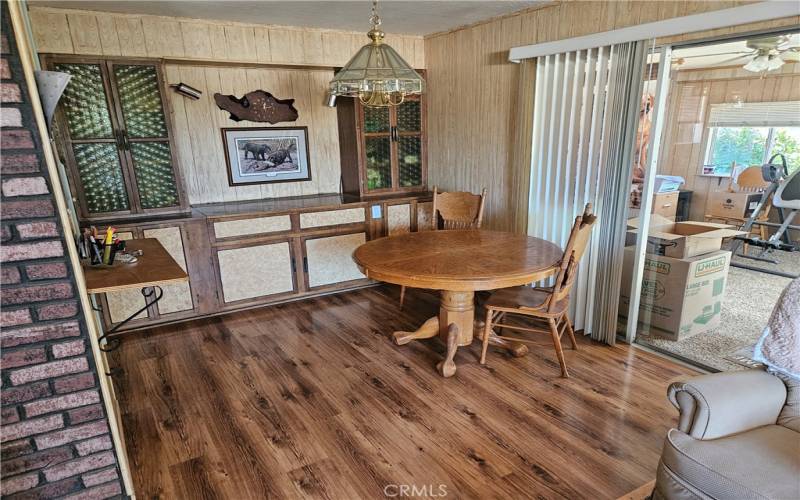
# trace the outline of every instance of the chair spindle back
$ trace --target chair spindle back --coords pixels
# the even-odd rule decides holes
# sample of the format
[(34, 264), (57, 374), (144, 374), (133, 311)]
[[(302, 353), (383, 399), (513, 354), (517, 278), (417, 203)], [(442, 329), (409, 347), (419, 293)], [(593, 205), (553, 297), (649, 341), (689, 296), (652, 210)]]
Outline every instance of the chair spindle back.
[(447, 230), (454, 230), (479, 229), (482, 222), (486, 192), (485, 187), (479, 195), (467, 192), (438, 192), (434, 185), (433, 192), (433, 230), (440, 229), (439, 219), (441, 219), (441, 229)]
[(587, 202), (583, 214), (576, 217), (561, 261), (559, 269), (550, 299), (549, 309), (553, 309), (558, 302), (569, 295), (575, 279), (580, 261), (587, 248), (593, 226), (598, 218), (592, 212), (592, 204)]

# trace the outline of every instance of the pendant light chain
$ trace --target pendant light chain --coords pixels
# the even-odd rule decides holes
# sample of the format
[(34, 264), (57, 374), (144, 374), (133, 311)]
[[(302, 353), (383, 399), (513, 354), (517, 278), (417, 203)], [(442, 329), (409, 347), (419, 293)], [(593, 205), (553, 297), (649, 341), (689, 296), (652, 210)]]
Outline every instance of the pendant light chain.
[(378, 0), (373, 0), (372, 5), (372, 9), (371, 11), (370, 22), (375, 30), (382, 22), (377, 10), (377, 6)]

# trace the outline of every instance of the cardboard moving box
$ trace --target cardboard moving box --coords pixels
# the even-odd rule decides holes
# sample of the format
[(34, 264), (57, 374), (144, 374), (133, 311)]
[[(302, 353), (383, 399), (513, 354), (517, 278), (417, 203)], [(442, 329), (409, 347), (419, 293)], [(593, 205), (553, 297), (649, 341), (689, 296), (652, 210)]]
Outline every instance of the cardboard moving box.
[[(734, 226), (727, 224), (688, 221), (684, 222), (674, 222), (657, 215), (651, 215), (647, 252), (655, 254), (660, 254), (679, 259), (701, 255), (721, 249), (723, 239), (748, 233), (734, 228)], [(632, 219), (628, 221), (628, 226), (634, 229), (629, 231), (626, 240), (626, 244), (631, 245), (636, 243), (636, 229), (639, 225), (639, 219)]]
[(762, 198), (762, 193), (737, 193), (725, 191), (709, 192), (706, 205), (706, 211), (707, 217), (711, 217), (737, 219), (748, 219)]
[[(705, 255), (681, 259), (647, 254), (645, 261), (639, 311), (640, 331), (676, 341), (716, 328), (719, 324), (731, 255), (730, 251), (717, 251)], [(627, 316), (630, 299), (630, 288), (635, 250), (632, 246), (625, 249), (622, 281), (623, 285), (619, 309), (620, 315)]]

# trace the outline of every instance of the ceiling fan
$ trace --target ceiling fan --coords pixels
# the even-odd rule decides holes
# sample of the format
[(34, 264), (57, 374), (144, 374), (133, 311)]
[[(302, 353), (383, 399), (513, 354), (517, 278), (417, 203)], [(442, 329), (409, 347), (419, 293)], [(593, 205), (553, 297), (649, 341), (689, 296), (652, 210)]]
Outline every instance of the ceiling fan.
[(777, 69), (787, 62), (800, 62), (800, 45), (797, 40), (785, 35), (747, 40), (746, 45), (751, 50), (752, 58), (748, 63), (743, 66), (743, 69), (753, 72), (763, 72), (772, 71)]
[(763, 37), (746, 40), (746, 50), (732, 51), (713, 54), (700, 54), (683, 56), (672, 62), (677, 67), (686, 63), (686, 59), (714, 56), (731, 55), (731, 58), (716, 62), (714, 66), (722, 66), (735, 61), (740, 61), (747, 58), (752, 58), (742, 66), (745, 70), (758, 73), (764, 73), (778, 69), (786, 63), (800, 62), (800, 36), (794, 34)]

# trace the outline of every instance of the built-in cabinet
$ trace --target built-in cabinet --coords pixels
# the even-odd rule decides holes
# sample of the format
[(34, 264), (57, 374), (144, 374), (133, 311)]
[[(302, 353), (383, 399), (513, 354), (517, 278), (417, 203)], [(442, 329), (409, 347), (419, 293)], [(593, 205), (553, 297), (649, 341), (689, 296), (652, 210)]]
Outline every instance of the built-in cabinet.
[(60, 152), (67, 167), (80, 218), (87, 221), (117, 219), (176, 213), (188, 210), (181, 179), (175, 168), (174, 149), (165, 100), (161, 63), (152, 60), (63, 56), (49, 55), (42, 60), (47, 69), (72, 75), (60, 102), (56, 119), (56, 136), (61, 145)]
[[(117, 236), (123, 240), (146, 238), (156, 238), (173, 258), (191, 277), (199, 263), (189, 266), (189, 257), (190, 239), (198, 229), (203, 229), (197, 222), (192, 220), (184, 222), (176, 221), (161, 223), (149, 223), (132, 226), (119, 226)], [(194, 316), (198, 310), (198, 298), (193, 295), (192, 283), (165, 284), (161, 287), (164, 293), (162, 299), (139, 314), (127, 325), (132, 328), (157, 322), (164, 322)], [(145, 306), (146, 300), (140, 290), (124, 290), (103, 294), (100, 299), (104, 321), (107, 327), (111, 327), (124, 320)]]
[(407, 193), (425, 191), (427, 181), (425, 100), (424, 96), (407, 97), (400, 105), (388, 107), (365, 107), (356, 99), (341, 99), (337, 101), (343, 191), (347, 194), (366, 198), (393, 193)]
[(426, 192), (426, 164), (425, 105), (424, 96), (411, 97), (396, 107), (368, 108), (353, 99), (340, 99), (338, 113), (342, 151), (343, 195), (334, 194), (188, 206), (180, 173), (173, 155), (175, 151), (161, 61), (149, 59), (90, 57), (49, 54), (42, 57), (43, 67), (72, 75), (56, 113), (54, 132), (67, 172), (82, 226), (113, 224), (120, 239), (157, 238), (188, 275), (188, 282), (164, 285), (162, 298), (154, 304), (138, 290), (111, 292), (98, 297), (105, 330), (118, 326), (123, 331), (364, 286), (371, 283), (352, 261), (353, 250), (370, 239), (413, 231), (425, 217), (419, 205), (430, 199)]
[[(372, 284), (353, 262), (352, 254), (358, 246), (372, 239), (428, 228), (429, 195), (424, 194), (346, 203), (337, 195), (323, 195), (290, 199), (196, 206), (189, 217), (155, 223), (128, 223), (118, 227), (118, 234), (122, 239), (157, 238), (189, 276), (189, 282), (163, 286), (163, 298), (120, 329), (124, 331), (246, 308), (361, 287)], [(112, 327), (144, 306), (145, 300), (140, 291), (109, 292), (100, 298), (106, 329)]]

